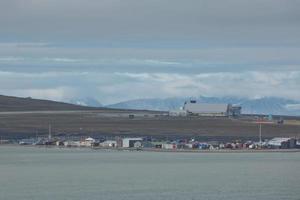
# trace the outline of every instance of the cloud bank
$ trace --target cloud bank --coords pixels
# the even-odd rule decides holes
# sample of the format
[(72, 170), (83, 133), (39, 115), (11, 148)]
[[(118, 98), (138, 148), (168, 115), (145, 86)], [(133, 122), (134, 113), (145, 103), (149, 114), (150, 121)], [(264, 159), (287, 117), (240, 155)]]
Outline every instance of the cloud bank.
[(0, 72), (0, 84), (2, 85), (0, 93), (27, 97), (28, 96), (39, 98), (63, 101), (69, 101), (81, 97), (93, 97), (105, 104), (115, 103), (121, 101), (137, 98), (149, 98), (158, 97), (162, 98), (178, 96), (214, 96), (218, 97), (227, 96), (246, 97), (251, 99), (272, 96), (300, 100), (299, 88), (300, 82), (300, 71), (278, 72), (267, 72), (247, 71), (245, 72), (225, 72), (209, 73), (191, 74), (165, 73), (138, 73), (118, 72), (112, 73), (90, 72), (62, 72), (36, 73)]
[(0, 8), (0, 93), (8, 95), (27, 96), (65, 101), (75, 98), (92, 97), (105, 104), (136, 98), (183, 96), (236, 96), (253, 98), (273, 96), (299, 100), (300, 82), (300, 2), (296, 0), (283, 1), (279, 0), (230, 0), (226, 1), (210, 0), (129, 0), (125, 1), (115, 0), (84, 1), (80, 0), (1, 0)]

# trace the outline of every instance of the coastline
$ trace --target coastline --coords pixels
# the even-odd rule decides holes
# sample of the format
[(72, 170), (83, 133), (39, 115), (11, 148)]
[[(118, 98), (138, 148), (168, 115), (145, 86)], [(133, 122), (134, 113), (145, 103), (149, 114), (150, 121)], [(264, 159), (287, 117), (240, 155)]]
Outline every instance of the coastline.
[(300, 153), (300, 149), (220, 149), (212, 150), (190, 149), (170, 149), (148, 148), (117, 148), (95, 147), (72, 147), (50, 146), (27, 145), (9, 144), (1, 144), (0, 147), (21, 147), (21, 148), (25, 147), (46, 148), (67, 149), (89, 149), (97, 151), (103, 150), (116, 151), (125, 151), (129, 152), (133, 151), (138, 152), (158, 152), (177, 153)]
[(211, 150), (202, 150), (194, 149), (196, 150), (190, 149), (177, 149), (173, 150), (163, 149), (143, 149), (140, 151), (157, 152), (161, 152), (180, 153), (295, 153), (300, 152), (300, 149), (229, 149)]

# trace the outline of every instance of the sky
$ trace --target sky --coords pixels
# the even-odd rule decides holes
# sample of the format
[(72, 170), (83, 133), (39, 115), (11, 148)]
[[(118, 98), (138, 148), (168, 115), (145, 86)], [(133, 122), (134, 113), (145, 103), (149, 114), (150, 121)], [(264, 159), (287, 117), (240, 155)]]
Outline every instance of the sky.
[(95, 98), (104, 105), (137, 98), (156, 98), (201, 96), (212, 96), (216, 97), (229, 96), (251, 98), (276, 97), (300, 100), (300, 0), (148, 0), (0, 0), (0, 94), (7, 95), (66, 101), (74, 99)]

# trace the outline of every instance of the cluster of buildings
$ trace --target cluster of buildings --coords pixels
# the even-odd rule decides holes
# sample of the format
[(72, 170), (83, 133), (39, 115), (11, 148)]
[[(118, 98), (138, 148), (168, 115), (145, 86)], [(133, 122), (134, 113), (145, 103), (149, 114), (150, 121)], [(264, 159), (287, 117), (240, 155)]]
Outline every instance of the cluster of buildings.
[(153, 143), (153, 147), (155, 148), (168, 149), (174, 149), (172, 150), (181, 149), (190, 149), (209, 150), (232, 149), (287, 149), (291, 149), (300, 148), (300, 141), (298, 141), (294, 138), (273, 138), (273, 139), (262, 142), (247, 141), (245, 142), (240, 141), (228, 142), (221, 142), (215, 141), (205, 142), (201, 142), (193, 140), (188, 141), (182, 140), (173, 141), (169, 142), (157, 142)]
[(241, 110), (242, 110), (241, 106), (234, 106), (231, 104), (219, 104), (203, 103), (199, 103), (195, 100), (189, 100), (191, 101), (186, 101), (183, 106), (182, 109), (169, 111), (169, 115), (172, 116), (186, 116), (190, 115), (201, 116), (225, 117), (232, 116), (240, 116), (241, 114)]
[(128, 138), (122, 138), (118, 137), (115, 139), (104, 140), (100, 140), (89, 137), (82, 139), (78, 140), (58, 139), (60, 138), (54, 139), (50, 138), (36, 140), (32, 139), (26, 139), (19, 142), (20, 145), (53, 145), (67, 147), (83, 147), (106, 148), (120, 148), (126, 149), (130, 148), (135, 149), (143, 149), (141, 148), (152, 149), (178, 150), (182, 149), (207, 150), (232, 149), (285, 149), (300, 148), (300, 143), (294, 138), (274, 138), (270, 140), (266, 140), (263, 142), (255, 142), (251, 141), (241, 142), (242, 141), (226, 142), (228, 143), (214, 141), (206, 142), (202, 142), (194, 140), (195, 139), (187, 140), (161, 141), (145, 139), (140, 137)]
[(19, 141), (20, 146), (21, 145), (41, 145), (54, 146), (75, 147), (94, 147), (113, 148), (118, 148), (116, 147), (125, 148), (141, 148), (143, 145), (143, 138), (118, 138), (114, 140), (95, 139), (91, 137), (74, 139), (54, 138), (51, 138), (47, 137), (49, 138), (45, 138), (33, 139), (35, 138), (27, 139), (23, 139)]

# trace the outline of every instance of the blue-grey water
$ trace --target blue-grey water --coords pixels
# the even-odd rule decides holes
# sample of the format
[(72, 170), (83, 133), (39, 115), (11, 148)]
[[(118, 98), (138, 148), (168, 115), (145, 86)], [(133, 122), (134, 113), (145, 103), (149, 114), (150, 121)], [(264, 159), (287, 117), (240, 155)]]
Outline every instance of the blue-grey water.
[(300, 153), (174, 153), (152, 152), (126, 152), (83, 149), (70, 149), (23, 147), (14, 147), (0, 146), (0, 200), (76, 200), (113, 199), (124, 200), (151, 199), (155, 200), (164, 199), (180, 200), (185, 199), (203, 199), (207, 200), (230, 199), (252, 200), (257, 199), (268, 199), (273, 200), (289, 199), (300, 200)]

